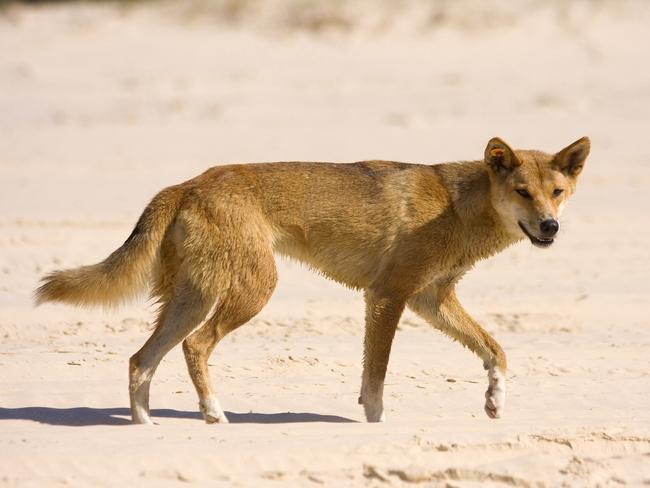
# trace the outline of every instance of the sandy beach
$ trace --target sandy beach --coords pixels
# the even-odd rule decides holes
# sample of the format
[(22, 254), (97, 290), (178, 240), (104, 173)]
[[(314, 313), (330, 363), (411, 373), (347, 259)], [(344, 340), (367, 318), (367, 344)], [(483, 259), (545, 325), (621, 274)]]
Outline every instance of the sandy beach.
[[(641, 1), (536, 2), (439, 3), (386, 1), (299, 6), (300, 2), (216, 2), (120, 4), (68, 3), (32, 6), (9, 4), (0, 8), (0, 472), (0, 486), (15, 487), (320, 486), (578, 487), (650, 485), (650, 226), (648, 188), (650, 184), (650, 69), (646, 66), (650, 39), (650, 5)], [(144, 206), (159, 189), (195, 176), (210, 166), (234, 162), (306, 160), (344, 162), (383, 159), (425, 163), (480, 159), (488, 139), (498, 135), (516, 147), (557, 151), (585, 134), (592, 139), (592, 153), (562, 221), (563, 232), (552, 248), (543, 251), (523, 242), (476, 266), (457, 288), (463, 304), (503, 346), (509, 360), (507, 409), (504, 418), (492, 421), (482, 412), (486, 379), (480, 360), (411, 313), (404, 314), (393, 346), (385, 393), (388, 422), (368, 425), (357, 402), (362, 364), (363, 302), (361, 294), (334, 284), (295, 263), (279, 260), (280, 282), (269, 304), (253, 321), (222, 340), (210, 360), (211, 372), (231, 425), (205, 425), (179, 347), (162, 361), (151, 386), (154, 427), (129, 425), (127, 360), (147, 339), (155, 306), (143, 299), (116, 310), (80, 310), (58, 305), (33, 306), (32, 292), (46, 271), (98, 262), (123, 242)]]

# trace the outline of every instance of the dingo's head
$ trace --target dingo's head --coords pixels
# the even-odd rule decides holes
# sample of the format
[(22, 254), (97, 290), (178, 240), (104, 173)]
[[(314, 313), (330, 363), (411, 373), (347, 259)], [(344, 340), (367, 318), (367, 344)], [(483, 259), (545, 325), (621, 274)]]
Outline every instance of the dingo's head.
[(577, 178), (583, 167), (590, 150), (590, 142), (587, 137), (583, 137), (554, 155), (532, 150), (513, 150), (502, 140), (496, 137), (490, 140), (485, 151), (485, 162), (490, 166), (491, 194), (492, 203), (506, 228), (511, 234), (527, 236), (536, 247), (548, 247), (553, 243), (560, 227), (558, 220), (565, 204), (575, 189)]

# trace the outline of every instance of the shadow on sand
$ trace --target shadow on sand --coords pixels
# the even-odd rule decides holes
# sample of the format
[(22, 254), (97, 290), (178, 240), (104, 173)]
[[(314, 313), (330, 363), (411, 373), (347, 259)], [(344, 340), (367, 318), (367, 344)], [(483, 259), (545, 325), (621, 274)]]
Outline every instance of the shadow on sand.
[[(71, 426), (118, 425), (130, 425), (130, 410), (126, 408), (91, 408), (87, 407), (65, 408), (39, 407), (25, 407), (21, 408), (0, 408), (0, 420), (29, 420), (50, 425)], [(316, 422), (337, 423), (353, 423), (357, 421), (344, 417), (311, 413), (244, 413), (226, 412), (228, 420), (232, 423), (274, 424), (291, 423)], [(167, 418), (204, 420), (199, 412), (182, 411), (170, 409), (151, 409), (152, 418)]]

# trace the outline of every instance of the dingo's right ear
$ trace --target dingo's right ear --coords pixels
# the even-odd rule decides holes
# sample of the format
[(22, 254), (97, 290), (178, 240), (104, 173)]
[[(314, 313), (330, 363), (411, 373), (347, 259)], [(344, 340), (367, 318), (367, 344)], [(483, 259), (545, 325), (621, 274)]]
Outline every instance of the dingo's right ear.
[(513, 150), (501, 139), (496, 136), (489, 141), (485, 150), (485, 162), (494, 169), (499, 170), (510, 170), (522, 165), (515, 155)]

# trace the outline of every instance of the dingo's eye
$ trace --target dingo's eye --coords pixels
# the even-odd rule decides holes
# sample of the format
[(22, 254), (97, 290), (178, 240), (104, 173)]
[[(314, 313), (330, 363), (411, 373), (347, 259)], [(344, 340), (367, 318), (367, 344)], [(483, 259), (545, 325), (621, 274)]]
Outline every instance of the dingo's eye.
[(531, 195), (529, 194), (527, 190), (523, 189), (516, 189), (515, 191), (521, 196), (524, 198), (528, 199), (532, 199)]
[(555, 189), (553, 192), (553, 197), (557, 197), (562, 194), (564, 190), (562, 189)]

